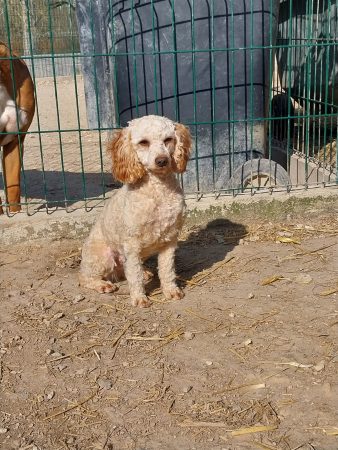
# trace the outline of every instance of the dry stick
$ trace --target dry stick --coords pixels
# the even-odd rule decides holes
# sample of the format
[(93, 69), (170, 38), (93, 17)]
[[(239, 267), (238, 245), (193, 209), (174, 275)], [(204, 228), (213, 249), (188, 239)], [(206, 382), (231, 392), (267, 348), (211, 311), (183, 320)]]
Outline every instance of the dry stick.
[(185, 312), (187, 312), (193, 315), (194, 316), (206, 321), (213, 323), (216, 323), (216, 321), (210, 319), (198, 314), (191, 309), (186, 307)]
[(308, 444), (307, 443), (306, 441), (305, 443), (298, 445), (297, 446), (292, 448), (291, 450), (298, 450)]
[[(222, 393), (231, 391), (248, 387), (248, 388), (252, 386), (252, 387), (263, 388), (263, 386), (266, 386), (265, 383), (260, 382), (257, 381), (255, 384), (254, 382), (240, 385), (238, 385), (231, 387), (231, 385), (228, 385), (228, 387), (219, 391), (215, 391), (215, 394), (222, 394)], [(284, 372), (290, 369), (287, 367), (277, 372), (262, 378), (262, 381), (264, 382), (269, 379), (279, 375)], [(236, 355), (239, 356), (241, 355)]]
[(112, 343), (112, 347), (115, 347), (111, 358), (112, 360), (115, 356), (118, 347), (117, 343), (118, 344), (120, 340), (129, 328), (137, 322), (137, 320), (130, 322), (125, 326), (121, 332), (115, 339)]
[[(64, 359), (74, 356), (78, 356), (84, 353), (85, 353), (92, 348), (97, 346), (101, 346), (104, 345), (99, 343), (95, 343), (77, 352), (72, 353), (58, 357), (47, 362), (55, 362)], [(125, 333), (136, 321), (132, 322), (130, 322), (113, 341), (112, 343), (112, 347), (114, 347)]]
[[(198, 285), (199, 285), (201, 281), (210, 276), (210, 274), (214, 272), (225, 265), (233, 259), (236, 258), (233, 256), (231, 256), (228, 258), (216, 267), (208, 271), (208, 273), (204, 275), (201, 275), (201, 277), (199, 277), (197, 281)], [(196, 285), (196, 283), (195, 285), (190, 287), (190, 290), (194, 288)], [(195, 283), (195, 280), (191, 280), (194, 282)]]
[[(220, 428), (228, 428), (229, 425), (225, 423), (217, 422), (194, 422), (190, 420), (187, 420), (180, 423), (179, 422), (179, 426), (184, 427), (201, 427)], [(225, 430), (229, 432), (234, 431), (230, 429), (229, 429)]]
[(90, 325), (83, 326), (85, 325), (80, 325), (74, 329), (73, 330), (69, 330), (65, 332), (61, 335), (60, 334), (59, 339), (68, 337), (74, 334), (84, 328), (87, 329), (92, 328), (97, 326), (97, 324), (90, 324)]
[(336, 288), (331, 288), (325, 291), (320, 292), (319, 295), (322, 296), (327, 296), (335, 293), (338, 292), (338, 287)]
[(36, 286), (32, 286), (28, 291), (35, 290), (42, 286), (42, 284), (44, 284), (50, 277), (54, 275), (54, 273), (50, 273), (46, 275), (45, 275)]
[(231, 435), (234, 436), (239, 436), (248, 434), (264, 432), (273, 431), (279, 428), (278, 427), (277, 425), (271, 425), (263, 426), (265, 425), (261, 426), (255, 426), (233, 430), (231, 431)]
[(302, 255), (308, 255), (313, 254), (322, 250), (324, 250), (328, 248), (332, 247), (336, 245), (338, 245), (338, 242), (335, 242), (335, 243), (328, 245), (322, 247), (314, 250), (310, 251), (305, 250), (299, 247), (297, 248), (300, 248), (301, 252), (295, 254), (295, 256)]
[(71, 255), (64, 256), (57, 258), (57, 261), (64, 260), (68, 259), (74, 256), (80, 256), (80, 252), (78, 251), (76, 252), (69, 254)]
[[(253, 444), (258, 447), (264, 450), (278, 450), (277, 447), (266, 444), (256, 441), (252, 441)], [(297, 449), (301, 447), (297, 447)], [(296, 449), (291, 449), (294, 450)]]
[(99, 391), (99, 389), (98, 388), (95, 392), (88, 397), (72, 406), (56, 413), (50, 415), (44, 418), (43, 421), (45, 421), (56, 417), (60, 415), (68, 413), (68, 412), (81, 406), (85, 403), (92, 399)]
[[(276, 425), (270, 425), (262, 426), (254, 426), (245, 428), (235, 429), (227, 429), (224, 431), (230, 432), (232, 436), (238, 436), (242, 435), (262, 432), (273, 431), (279, 427)], [(228, 424), (220, 422), (194, 422), (188, 419), (188, 420), (181, 422), (178, 426), (185, 427), (200, 427), (221, 428), (228, 428)]]
[(151, 337), (134, 336), (130, 336), (125, 338), (127, 339), (125, 340), (142, 341), (164, 341), (165, 339), (166, 338), (153, 336)]
[(239, 390), (245, 388), (259, 389), (264, 388), (266, 387), (265, 383), (246, 383), (248, 384), (237, 385), (232, 387), (226, 388), (220, 391), (215, 392), (218, 394), (220, 394), (226, 392), (234, 391), (235, 390)]
[(246, 359), (235, 350), (228, 347), (226, 347), (228, 351), (232, 352), (234, 354), (245, 363), (246, 361)]
[(181, 329), (176, 329), (169, 335), (165, 338), (164, 342), (149, 350), (147, 351), (152, 352), (153, 352), (161, 348), (179, 337), (184, 334), (184, 331), (180, 330)]
[(269, 318), (280, 313), (280, 310), (278, 310), (270, 313), (263, 318), (255, 321), (247, 328), (245, 329), (249, 329), (255, 327), (261, 323), (263, 323)]
[(130, 322), (123, 328), (121, 332), (114, 340), (112, 344), (113, 348), (116, 345), (123, 336), (128, 329), (138, 321), (136, 320), (131, 322)]
[(195, 282), (191, 280), (188, 280), (178, 275), (176, 278), (181, 281), (185, 282), (187, 284), (192, 286), (197, 285), (198, 287), (199, 283), (197, 282)]
[(58, 357), (53, 359), (47, 362), (54, 362), (68, 358), (74, 356), (78, 356), (84, 353), (85, 353), (92, 348), (96, 346), (102, 346), (103, 344), (96, 343), (89, 346), (82, 349), (82, 350)]

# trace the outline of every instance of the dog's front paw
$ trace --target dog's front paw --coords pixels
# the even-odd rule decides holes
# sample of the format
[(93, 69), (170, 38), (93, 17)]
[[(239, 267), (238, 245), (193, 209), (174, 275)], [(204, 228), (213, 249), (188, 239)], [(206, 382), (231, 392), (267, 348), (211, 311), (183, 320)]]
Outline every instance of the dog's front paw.
[(80, 272), (79, 279), (80, 285), (86, 288), (95, 290), (100, 293), (110, 293), (115, 291), (119, 288), (116, 285), (109, 281), (96, 277), (87, 277), (83, 275)]
[(141, 296), (136, 297), (132, 299), (132, 305), (138, 307), (142, 308), (146, 308), (150, 306), (151, 304), (150, 300), (145, 295), (141, 295)]
[(118, 289), (117, 286), (112, 283), (113, 282), (102, 280), (98, 280), (94, 282), (92, 286), (87, 286), (87, 287), (95, 289), (97, 292), (102, 293), (111, 293), (117, 290)]
[(163, 293), (166, 299), (170, 299), (179, 300), (183, 298), (185, 294), (184, 293), (182, 289), (177, 286), (174, 286), (169, 289), (163, 289)]
[(117, 290), (118, 289), (116, 285), (115, 285), (111, 282), (102, 280), (102, 283), (99, 284), (97, 290), (101, 293), (111, 293)]

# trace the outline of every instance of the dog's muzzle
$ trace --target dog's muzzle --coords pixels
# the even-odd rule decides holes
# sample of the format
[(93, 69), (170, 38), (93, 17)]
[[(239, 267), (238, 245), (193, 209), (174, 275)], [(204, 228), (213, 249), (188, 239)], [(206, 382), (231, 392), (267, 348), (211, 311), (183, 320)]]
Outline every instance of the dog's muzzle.
[(169, 162), (169, 158), (165, 156), (160, 156), (155, 159), (155, 163), (157, 167), (162, 168), (168, 166)]

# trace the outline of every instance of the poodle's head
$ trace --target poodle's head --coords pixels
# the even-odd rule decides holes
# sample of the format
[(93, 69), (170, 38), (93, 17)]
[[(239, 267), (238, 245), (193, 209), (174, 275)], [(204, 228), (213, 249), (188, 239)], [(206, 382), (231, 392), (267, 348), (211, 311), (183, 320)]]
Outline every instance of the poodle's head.
[(114, 177), (118, 180), (124, 183), (131, 184), (136, 182), (144, 176), (147, 172), (151, 172), (159, 176), (163, 176), (171, 172), (181, 173), (185, 171), (191, 150), (191, 146), (192, 142), (189, 130), (183, 125), (172, 121), (164, 117), (149, 115), (131, 121), (126, 128), (116, 132), (108, 146), (108, 150), (111, 154), (112, 160), (112, 169)]

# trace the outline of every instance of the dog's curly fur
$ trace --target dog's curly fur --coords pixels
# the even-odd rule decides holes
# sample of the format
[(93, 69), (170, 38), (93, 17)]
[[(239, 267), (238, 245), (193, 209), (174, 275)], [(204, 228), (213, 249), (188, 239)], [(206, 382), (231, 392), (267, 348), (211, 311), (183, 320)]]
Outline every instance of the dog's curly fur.
[(133, 305), (143, 307), (150, 306), (144, 288), (145, 273), (142, 265), (143, 261), (154, 254), (158, 254), (158, 268), (161, 285), (165, 298), (181, 299), (184, 294), (175, 282), (174, 257), (178, 235), (183, 223), (183, 217), (185, 206), (183, 194), (175, 173), (181, 173), (185, 171), (191, 148), (191, 137), (188, 129), (183, 125), (160, 116), (146, 116), (129, 122), (129, 126), (116, 132), (108, 147), (113, 163), (112, 168), (114, 177), (125, 185), (114, 193), (93, 229), (83, 247), (80, 271), (80, 284), (85, 287), (94, 289), (102, 293), (115, 291), (117, 287), (112, 283), (125, 275), (129, 285)]

